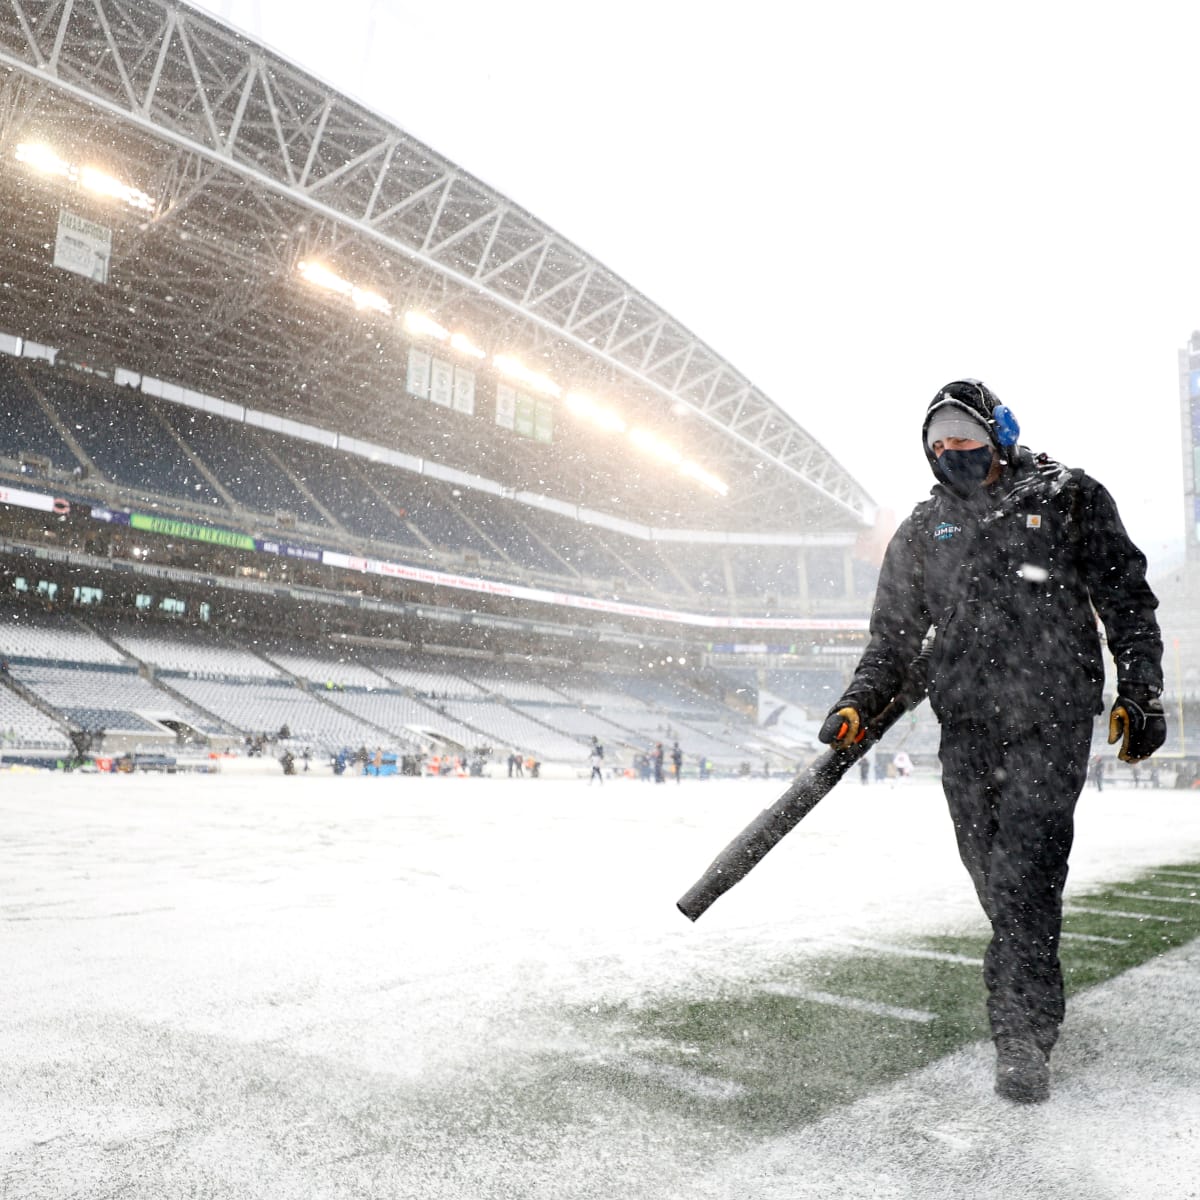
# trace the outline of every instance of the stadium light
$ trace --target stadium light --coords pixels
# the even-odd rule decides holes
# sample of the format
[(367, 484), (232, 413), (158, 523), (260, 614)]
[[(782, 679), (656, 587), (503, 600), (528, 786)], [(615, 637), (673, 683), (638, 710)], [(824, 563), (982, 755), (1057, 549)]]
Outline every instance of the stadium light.
[(388, 316), (392, 314), (392, 306), (383, 296), (373, 290), (356, 287), (352, 288), (351, 299), (357, 309), (362, 310), (372, 310)]
[(319, 263), (303, 261), (298, 264), (297, 270), (306, 280), (316, 286), (348, 296), (353, 287), (350, 283)]
[(15, 160), (40, 173), (64, 179), (102, 198), (119, 200), (132, 208), (148, 212), (153, 211), (154, 203), (147, 194), (94, 166), (86, 165), (81, 167), (66, 160), (50, 146), (44, 143), (23, 142), (17, 145), (14, 152)]
[(450, 346), (466, 356), (478, 359), (485, 359), (488, 353), (476, 345), (464, 333), (454, 333), (450, 338)]
[(86, 166), (79, 170), (78, 181), (81, 187), (103, 198), (120, 200), (132, 208), (147, 212), (153, 211), (153, 202), (147, 194), (119, 180), (98, 168)]
[(302, 261), (297, 266), (297, 270), (306, 280), (314, 285), (343, 296), (351, 301), (358, 310), (368, 309), (379, 312), (384, 315), (390, 315), (392, 311), (390, 303), (377, 292), (359, 287), (317, 262)]
[(492, 361), (499, 371), (507, 376), (524, 384), (533, 390), (554, 398), (559, 398), (562, 394), (562, 388), (546, 375), (527, 367), (517, 359), (508, 355), (495, 355)]
[(703, 485), (718, 495), (724, 496), (728, 494), (728, 485), (718, 477), (690, 460), (685, 459), (681, 452), (671, 444), (648, 430), (638, 427), (630, 431), (629, 436), (631, 441), (641, 450), (677, 468), (681, 474)]
[(15, 149), (14, 156), (17, 161), (41, 173), (69, 178), (71, 174), (71, 165), (59, 156), (51, 147), (43, 143), (19, 143)]
[(566, 406), (575, 414), (610, 432), (624, 432), (628, 426), (618, 413), (599, 404), (588, 395), (575, 391), (567, 392), (565, 399)]
[(679, 466), (684, 462), (683, 455), (672, 445), (644, 428), (636, 427), (629, 432), (630, 439), (637, 448), (674, 466)]
[(448, 342), (451, 348), (466, 356), (478, 359), (486, 359), (487, 353), (475, 344), (467, 334), (460, 332), (452, 333), (432, 317), (417, 311), (411, 310), (405, 313), (403, 323), (406, 331), (416, 337), (426, 337), (442, 342)]
[(409, 333), (419, 337), (429, 337), (439, 341), (447, 341), (450, 337), (450, 332), (431, 317), (419, 312), (410, 310), (404, 316), (404, 327)]
[(728, 485), (718, 477), (690, 461), (686, 461), (680, 465), (680, 472), (707, 487), (720, 496), (728, 495)]

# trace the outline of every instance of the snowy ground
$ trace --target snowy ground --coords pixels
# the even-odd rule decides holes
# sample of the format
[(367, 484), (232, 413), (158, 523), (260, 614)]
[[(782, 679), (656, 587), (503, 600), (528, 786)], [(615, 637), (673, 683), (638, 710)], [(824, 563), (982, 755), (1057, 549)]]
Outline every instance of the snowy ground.
[[(297, 777), (58, 777), (0, 774), (5, 1011), (0, 1031), (0, 1197), (292, 1197), (549, 1198), (1042, 1197), (1088, 1200), (1200, 1196), (1200, 1060), (1194, 1015), (1200, 1002), (1200, 943), (1192, 942), (1074, 998), (1055, 1061), (1052, 1101), (1030, 1110), (1006, 1105), (991, 1093), (991, 1046), (973, 1042), (893, 1082), (859, 1092), (816, 1118), (764, 1125), (724, 1116), (722, 1081), (657, 1063), (650, 1051), (587, 1026), (589, 1015), (731, 994), (796, 971), (808, 959), (860, 943), (907, 945), (930, 935), (983, 933), (936, 785), (861, 786), (848, 780), (746, 879), (693, 926), (673, 906), (711, 859), (780, 789), (779, 782), (629, 783)], [(1069, 896), (1166, 864), (1200, 863), (1200, 800), (1187, 793), (1110, 788), (1081, 802)]]

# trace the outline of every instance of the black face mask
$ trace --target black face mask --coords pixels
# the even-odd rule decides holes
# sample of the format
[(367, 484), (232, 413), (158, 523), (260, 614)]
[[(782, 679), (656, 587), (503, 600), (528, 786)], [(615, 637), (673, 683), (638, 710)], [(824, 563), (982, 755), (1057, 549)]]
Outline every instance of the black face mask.
[(969, 494), (981, 485), (991, 470), (993, 455), (990, 445), (971, 450), (945, 450), (936, 460), (938, 471), (954, 491), (964, 496)]

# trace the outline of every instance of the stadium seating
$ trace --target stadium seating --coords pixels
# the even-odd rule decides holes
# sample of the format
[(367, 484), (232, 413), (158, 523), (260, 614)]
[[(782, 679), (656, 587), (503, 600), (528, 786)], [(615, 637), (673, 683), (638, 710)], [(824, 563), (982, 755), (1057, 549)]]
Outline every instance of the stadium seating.
[(187, 629), (156, 629), (147, 625), (123, 622), (113, 625), (113, 639), (132, 657), (161, 671), (190, 673), (196, 676), (270, 679), (280, 677), (279, 670), (257, 654), (230, 642), (221, 640), (203, 630)]
[(491, 561), (500, 557), (490, 542), (463, 517), (454, 504), (449, 488), (438, 481), (423, 479), (410, 473), (392, 469), (387, 492), (394, 505), (405, 512), (407, 522), (418, 531), (426, 544), (457, 553), (469, 552)]
[(158, 418), (156, 410), (139, 393), (127, 394), (120, 389), (94, 387), (59, 374), (44, 379), (44, 392), (87, 455), (104, 476), (143, 497), (174, 496), (210, 508), (224, 508), (223, 500), (201, 471)]
[(593, 736), (597, 738), (603, 746), (637, 748), (641, 746), (641, 739), (637, 738), (632, 730), (582, 707), (560, 702), (556, 704), (515, 702), (514, 707), (520, 712), (569, 736), (576, 738), (589, 745)]
[(265, 645), (258, 650), (266, 660), (292, 675), (322, 688), (330, 689), (343, 687), (378, 688), (387, 686), (388, 680), (370, 666), (347, 654), (332, 651), (322, 654), (318, 649), (294, 643)]
[(6, 687), (0, 686), (0, 754), (12, 750), (64, 752), (70, 748), (71, 743), (60, 727), (42, 711)]
[(502, 662), (487, 660), (465, 660), (462, 670), (477, 687), (488, 693), (504, 697), (511, 701), (538, 701), (553, 704), (562, 702), (565, 697), (546, 682), (548, 676), (553, 677), (553, 668), (543, 663), (536, 669), (516, 659)]
[(656, 544), (656, 553), (663, 566), (663, 570), (656, 578), (661, 581), (663, 574), (669, 571), (701, 599), (710, 602), (726, 599), (729, 594), (726, 578), (724, 555), (721, 547), (698, 544), (663, 543)]
[[(451, 495), (451, 501), (464, 518), (480, 531), (503, 556), (526, 569), (560, 575), (567, 569), (565, 564), (535, 532), (527, 515), (535, 511), (523, 505), (499, 502), (495, 497), (462, 489)], [(551, 516), (551, 520), (565, 520)]]
[(509, 746), (534, 752), (537, 757), (581, 764), (587, 760), (588, 748), (582, 741), (570, 738), (546, 726), (516, 709), (486, 699), (482, 700), (447, 700), (438, 704), (445, 714), (478, 731), (494, 746)]
[(845, 564), (840, 550), (800, 552), (791, 547), (649, 541), (584, 523), (569, 516), (436, 479), (300, 437), (119, 388), (103, 380), (43, 367), (0, 362), (0, 392), (11, 416), (0, 432), (0, 463), (32, 449), (64, 472), (80, 464), (33, 395), (39, 389), (101, 473), (145, 504), (180, 502), (187, 516), (207, 515), (257, 533), (296, 530), (292, 536), (357, 547), (369, 541), (380, 555), (425, 563), (436, 553), (456, 556), (500, 578), (542, 580), (583, 592), (656, 602), (684, 600), (697, 609), (728, 612), (735, 602), (742, 612), (787, 604), (806, 594), (826, 613), (844, 602), (860, 609), (874, 581), (874, 572), (855, 566), (855, 598), (845, 598)]
[(163, 680), (195, 705), (216, 715), (226, 724), (247, 734), (262, 734), (278, 739), (286, 728), (288, 736), (282, 739), (298, 746), (307, 745), (315, 751), (333, 753), (344, 747), (377, 746), (385, 740), (382, 731), (283, 680), (261, 680), (201, 679), (189, 676), (164, 673)]
[(415, 744), (421, 744), (432, 738), (446, 739), (464, 749), (470, 750), (486, 742), (486, 736), (445, 713), (434, 704), (421, 701), (402, 691), (388, 689), (371, 691), (354, 688), (338, 694), (336, 699), (339, 706), (363, 720), (387, 730), (397, 737)]
[(52, 466), (64, 471), (71, 471), (80, 464), (58, 429), (37, 401), (31, 388), (14, 363), (5, 355), (0, 355), (0, 458), (7, 458), (18, 464), (23, 453), (32, 453), (48, 460)]
[(24, 658), (41, 661), (102, 664), (121, 664), (128, 661), (121, 653), (102, 638), (66, 613), (39, 613), (36, 609), (21, 607), (0, 609), (0, 654), (13, 661)]
[(823, 715), (842, 694), (846, 679), (844, 672), (837, 670), (822, 671), (816, 670), (773, 670), (767, 672), (765, 681), (767, 690), (794, 704)]
[(114, 733), (152, 734), (173, 737), (173, 733), (160, 723), (164, 720), (172, 720), (206, 733), (222, 732), (221, 728), (193, 709), (141, 677), (134, 667), (92, 666), (69, 666), (20, 662), (10, 666), (13, 676), (77, 727)]
[(284, 448), (279, 436), (214, 415), (168, 405), (160, 405), (164, 417), (219, 480), (234, 502), (250, 510), (272, 516), (278, 512), (290, 513), (299, 522), (320, 526), (327, 524), (319, 510), (287, 474), (270, 450), (272, 446)]
[(739, 596), (761, 598), (769, 594), (779, 597), (796, 597), (799, 593), (798, 552), (796, 547), (778, 546), (730, 547), (730, 555), (736, 592)]
[(370, 659), (371, 665), (393, 685), (410, 689), (417, 694), (434, 698), (481, 697), (484, 690), (461, 674), (467, 660), (447, 657), (403, 655), (396, 652), (376, 655)]
[[(700, 756), (727, 770), (769, 754), (789, 756), (792, 747), (692, 685), (689, 676), (596, 670), (516, 657), (443, 654), (299, 640), (238, 638), (153, 618), (115, 618), (103, 610), (89, 610), (86, 623), (68, 613), (40, 611), (26, 604), (0, 607), (0, 651), (9, 659), (11, 675), (74, 726), (153, 741), (170, 737), (175, 726), (187, 726), (204, 735), (237, 740), (256, 735), (276, 736), (286, 727), (291, 747), (321, 754), (362, 747), (410, 752), (443, 740), (470, 751), (489, 745), (498, 758), (509, 751), (584, 767), (593, 735), (609, 748), (609, 763), (627, 763), (635, 752), (678, 739), (690, 765)], [(44, 717), (23, 716), (45, 739), (56, 740)], [(713, 679), (714, 695), (724, 689)]]
[(358, 465), (360, 460), (349, 454), (293, 438), (286, 445), (287, 465), (291, 474), (310, 497), (352, 537), (402, 545), (419, 543), (404, 518), (397, 515), (390, 502), (368, 485)]

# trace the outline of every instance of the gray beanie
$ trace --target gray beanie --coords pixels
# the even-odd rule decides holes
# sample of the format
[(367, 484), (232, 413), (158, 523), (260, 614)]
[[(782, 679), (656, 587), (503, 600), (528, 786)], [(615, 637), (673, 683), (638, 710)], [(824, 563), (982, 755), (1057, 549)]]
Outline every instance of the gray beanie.
[(946, 405), (942, 411), (934, 413), (927, 428), (926, 437), (926, 444), (931, 449), (936, 441), (944, 441), (948, 438), (958, 438), (974, 440), (986, 445), (991, 445), (991, 436), (988, 430), (981, 422), (969, 415), (956, 405)]

